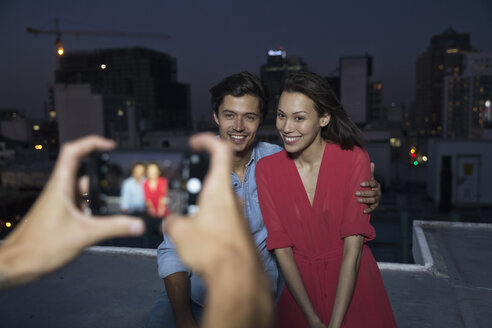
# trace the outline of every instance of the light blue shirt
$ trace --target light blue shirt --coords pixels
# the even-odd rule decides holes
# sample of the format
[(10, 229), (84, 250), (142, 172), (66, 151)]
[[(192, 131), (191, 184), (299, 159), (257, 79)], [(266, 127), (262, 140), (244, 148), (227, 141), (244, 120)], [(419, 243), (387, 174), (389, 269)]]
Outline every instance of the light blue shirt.
[(120, 207), (123, 211), (134, 212), (142, 212), (146, 210), (145, 198), (144, 194), (143, 185), (144, 179), (138, 182), (132, 177), (128, 177), (130, 178), (125, 179), (123, 183), (121, 188)]
[[(264, 268), (272, 283), (272, 289), (275, 295), (279, 292), (278, 287), (281, 283), (279, 280), (279, 275), (273, 254), (268, 251), (266, 247), (266, 243), (267, 231), (264, 224), (259, 205), (255, 175), (255, 170), (257, 162), (263, 157), (276, 153), (282, 149), (280, 146), (263, 142), (259, 142), (254, 146), (250, 160), (246, 166), (246, 170), (243, 179), (242, 184), (236, 174), (231, 173), (232, 183), (234, 191), (244, 200), (245, 214), (260, 257), (263, 263)], [(205, 286), (201, 278), (194, 274), (181, 262), (169, 237), (165, 235), (164, 240), (159, 246), (157, 252), (158, 269), (160, 278), (164, 278), (177, 272), (187, 272), (190, 274), (191, 289), (191, 296), (192, 300), (199, 304), (204, 305), (206, 293)]]

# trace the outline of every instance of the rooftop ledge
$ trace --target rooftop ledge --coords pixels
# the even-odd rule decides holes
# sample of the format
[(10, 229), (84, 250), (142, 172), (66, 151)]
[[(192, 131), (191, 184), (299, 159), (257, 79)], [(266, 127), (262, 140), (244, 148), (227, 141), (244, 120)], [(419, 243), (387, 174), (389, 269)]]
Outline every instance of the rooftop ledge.
[[(492, 237), (492, 224), (484, 224), (426, 221), (413, 221), (413, 252), (416, 264), (378, 263), (399, 327), (492, 327)], [(143, 327), (147, 316), (155, 299), (164, 286), (157, 273), (156, 251), (152, 249), (109, 247), (90, 247), (78, 258), (68, 266), (36, 282), (0, 294), (0, 327)]]

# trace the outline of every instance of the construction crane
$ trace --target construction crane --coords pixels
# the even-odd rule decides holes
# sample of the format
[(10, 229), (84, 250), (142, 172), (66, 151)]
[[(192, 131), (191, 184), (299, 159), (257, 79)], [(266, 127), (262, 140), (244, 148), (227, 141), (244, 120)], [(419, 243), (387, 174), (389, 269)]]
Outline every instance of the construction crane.
[(87, 36), (99, 36), (122, 37), (147, 38), (169, 39), (171, 36), (164, 34), (157, 34), (135, 33), (131, 33), (119, 31), (102, 31), (80, 30), (60, 30), (60, 20), (57, 18), (55, 18), (55, 29), (39, 29), (27, 27), (25, 32), (34, 34), (36, 36), (39, 34), (54, 34), (56, 37), (56, 49), (59, 56), (63, 55), (65, 51), (62, 44), (61, 39), (61, 35), (72, 35), (77, 38), (82, 35)]

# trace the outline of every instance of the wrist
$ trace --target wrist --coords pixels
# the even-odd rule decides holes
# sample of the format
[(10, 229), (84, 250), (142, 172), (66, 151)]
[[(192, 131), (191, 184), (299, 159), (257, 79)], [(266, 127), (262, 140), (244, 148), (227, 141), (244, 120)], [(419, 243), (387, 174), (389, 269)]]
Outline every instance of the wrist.
[(321, 320), (315, 312), (313, 312), (313, 313), (309, 315), (305, 315), (309, 326), (313, 326), (318, 324), (321, 323)]
[(187, 311), (178, 317), (176, 317), (175, 322), (176, 328), (185, 327), (192, 327), (196, 326), (196, 323), (193, 316), (192, 315), (191, 310), (189, 311)]
[(31, 280), (34, 275), (33, 271), (31, 268), (29, 261), (26, 261), (25, 253), (17, 244), (6, 241), (0, 248), (0, 289), (7, 288)]

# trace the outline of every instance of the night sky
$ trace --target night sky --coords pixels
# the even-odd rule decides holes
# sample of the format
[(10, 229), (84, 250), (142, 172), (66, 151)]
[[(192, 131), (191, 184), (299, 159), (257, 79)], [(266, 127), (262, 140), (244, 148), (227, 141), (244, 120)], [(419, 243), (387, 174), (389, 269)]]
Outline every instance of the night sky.
[(115, 30), (136, 33), (158, 33), (172, 35), (170, 40), (135, 38), (61, 36), (66, 51), (141, 46), (170, 54), (178, 59), (178, 81), (191, 84), (194, 118), (206, 118), (209, 114), (209, 87), (227, 75), (243, 70), (259, 74), (260, 66), (266, 62), (267, 49), (283, 46), (289, 55), (299, 55), (308, 63), (309, 69), (323, 75), (328, 75), (338, 67), (338, 57), (370, 54), (374, 57), (372, 79), (384, 82), (384, 103), (395, 101), (409, 105), (413, 96), (414, 67), (418, 54), (425, 51), (432, 35), (441, 33), (450, 26), (458, 32), (470, 32), (472, 46), (481, 51), (492, 51), (492, 0), (459, 0), (369, 1), (364, 0), (346, 1), (280, 1), (274, 0), (252, 1), (168, 1), (158, 0), (122, 1), (0, 0), (0, 109), (12, 108), (24, 111), (28, 116), (39, 118), (43, 116), (43, 103), (46, 98), (48, 83), (53, 81), (56, 60), (54, 35), (33, 35), (25, 32), (26, 27), (53, 28), (55, 16), (61, 18), (61, 30)]

